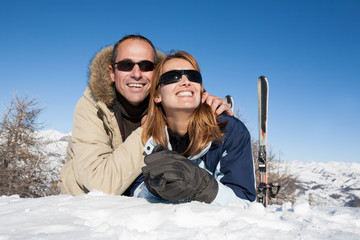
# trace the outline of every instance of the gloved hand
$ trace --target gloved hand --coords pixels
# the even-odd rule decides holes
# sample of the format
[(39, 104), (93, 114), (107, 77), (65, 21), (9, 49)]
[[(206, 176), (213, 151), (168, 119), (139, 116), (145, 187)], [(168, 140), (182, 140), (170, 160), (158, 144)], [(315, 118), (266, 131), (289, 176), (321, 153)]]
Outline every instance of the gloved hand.
[(144, 175), (144, 181), (149, 191), (154, 195), (173, 202), (180, 201), (190, 201), (194, 200), (202, 202), (211, 203), (216, 197), (218, 190), (218, 184), (214, 177), (208, 173), (205, 169), (200, 168), (197, 164), (176, 152), (165, 149), (162, 145), (157, 145), (151, 154), (145, 157), (145, 162), (146, 166), (141, 169)]

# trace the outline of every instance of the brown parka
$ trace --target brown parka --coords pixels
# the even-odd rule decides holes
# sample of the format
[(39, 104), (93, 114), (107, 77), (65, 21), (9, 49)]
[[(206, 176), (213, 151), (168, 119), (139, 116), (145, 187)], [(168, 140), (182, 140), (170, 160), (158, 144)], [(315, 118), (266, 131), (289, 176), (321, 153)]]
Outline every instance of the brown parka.
[(141, 169), (144, 165), (143, 161), (144, 155), (144, 146), (141, 140), (142, 127), (140, 127), (129, 135), (123, 143), (117, 121), (114, 114), (109, 108), (112, 104), (116, 96), (114, 86), (110, 79), (108, 66), (111, 62), (112, 52), (112, 47), (108, 47), (101, 50), (94, 58), (90, 66), (89, 79), (89, 84), (75, 107), (73, 123), (72, 139), (67, 149), (67, 161), (63, 166), (61, 172), (61, 180), (59, 184), (62, 194), (68, 194), (77, 195), (85, 193), (89, 191), (98, 190), (110, 194), (122, 194), (141, 173)]

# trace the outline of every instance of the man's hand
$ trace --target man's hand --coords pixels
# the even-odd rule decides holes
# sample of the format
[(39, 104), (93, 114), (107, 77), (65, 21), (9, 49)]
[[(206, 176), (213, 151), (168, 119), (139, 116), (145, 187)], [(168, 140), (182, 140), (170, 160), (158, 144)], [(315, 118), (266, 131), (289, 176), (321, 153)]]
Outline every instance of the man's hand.
[(202, 103), (205, 103), (209, 105), (213, 111), (216, 117), (217, 117), (222, 114), (226, 114), (232, 116), (234, 115), (230, 108), (229, 104), (223, 99), (222, 98), (210, 95), (208, 92), (204, 92), (202, 96)]
[(145, 157), (145, 162), (147, 166), (143, 167), (142, 171), (144, 175), (144, 181), (149, 191), (154, 195), (170, 201), (187, 201), (196, 200), (202, 202), (211, 203), (216, 197), (218, 190), (218, 184), (214, 177), (210, 175), (207, 171), (201, 168), (195, 163), (176, 152), (164, 149), (160, 144), (154, 148), (153, 153)]

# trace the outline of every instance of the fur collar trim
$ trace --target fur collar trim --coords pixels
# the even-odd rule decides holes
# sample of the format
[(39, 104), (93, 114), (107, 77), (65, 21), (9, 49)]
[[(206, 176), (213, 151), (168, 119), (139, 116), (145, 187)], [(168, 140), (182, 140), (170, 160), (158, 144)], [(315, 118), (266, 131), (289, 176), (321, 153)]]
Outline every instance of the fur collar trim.
[(93, 94), (98, 101), (103, 101), (108, 107), (112, 104), (116, 96), (115, 91), (114, 83), (111, 81), (109, 71), (111, 70), (107, 67), (111, 64), (112, 52), (113, 46), (108, 46), (99, 51), (93, 59), (90, 65), (89, 70), (89, 86)]

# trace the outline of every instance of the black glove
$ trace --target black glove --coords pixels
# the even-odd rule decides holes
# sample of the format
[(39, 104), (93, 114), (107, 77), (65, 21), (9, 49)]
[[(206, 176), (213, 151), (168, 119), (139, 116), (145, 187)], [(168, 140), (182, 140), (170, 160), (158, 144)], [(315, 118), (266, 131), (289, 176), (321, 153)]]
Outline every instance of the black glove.
[(149, 191), (154, 195), (173, 202), (180, 201), (190, 201), (194, 200), (202, 202), (211, 203), (216, 197), (218, 190), (218, 183), (206, 170), (201, 168), (195, 163), (176, 152), (168, 150), (160, 145), (157, 145), (151, 154), (145, 157), (145, 162), (147, 166), (143, 167), (142, 171), (144, 175), (144, 181)]

